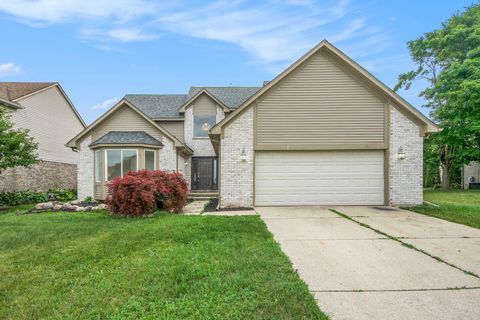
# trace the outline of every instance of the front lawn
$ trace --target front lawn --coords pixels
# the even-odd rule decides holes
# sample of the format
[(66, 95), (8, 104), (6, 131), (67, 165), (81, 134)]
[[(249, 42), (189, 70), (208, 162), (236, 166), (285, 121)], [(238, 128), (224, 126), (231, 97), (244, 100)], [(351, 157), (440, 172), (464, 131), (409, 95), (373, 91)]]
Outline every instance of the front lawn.
[(12, 212), (0, 213), (0, 319), (210, 319), (326, 319), (317, 306), (307, 287), (293, 270), (287, 257), (283, 254), (259, 217), (182, 216), (157, 213), (153, 218), (142, 219), (116, 218), (103, 213), (45, 213), (33, 215), (18, 215)]
[(424, 199), (440, 206), (439, 208), (433, 206), (425, 205), (410, 208), (410, 210), (420, 213), (428, 215), (477, 228), (480, 228), (480, 190), (452, 190), (448, 191), (434, 190), (425, 190), (424, 195)]

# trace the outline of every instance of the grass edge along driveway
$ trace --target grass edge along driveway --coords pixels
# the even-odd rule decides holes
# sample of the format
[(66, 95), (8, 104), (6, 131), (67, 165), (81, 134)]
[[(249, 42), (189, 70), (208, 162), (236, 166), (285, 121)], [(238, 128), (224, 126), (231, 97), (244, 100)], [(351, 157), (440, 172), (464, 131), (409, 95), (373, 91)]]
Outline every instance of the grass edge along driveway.
[(93, 318), (122, 319), (328, 319), (319, 309), (313, 297), (275, 241), (259, 216), (238, 217), (183, 216), (160, 213), (149, 219), (116, 218), (104, 213), (45, 213), (33, 215), (18, 215), (12, 212), (0, 213), (0, 310), (0, 319), (89, 319)]
[(424, 190), (424, 199), (427, 201), (438, 205), (439, 207), (424, 205), (407, 208), (412, 211), (423, 214), (476, 228), (480, 228), (480, 190), (451, 190), (447, 191), (439, 190)]

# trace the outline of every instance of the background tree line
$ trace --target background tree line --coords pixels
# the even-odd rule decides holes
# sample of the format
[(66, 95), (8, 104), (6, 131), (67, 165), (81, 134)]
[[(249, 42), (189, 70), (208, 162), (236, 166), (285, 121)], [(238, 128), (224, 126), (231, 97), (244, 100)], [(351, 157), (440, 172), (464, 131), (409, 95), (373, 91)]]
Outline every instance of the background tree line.
[(427, 85), (420, 94), (427, 102), (426, 106), (430, 108), (432, 119), (442, 128), (441, 132), (430, 135), (425, 141), (424, 163), (425, 185), (431, 186), (439, 181), (439, 165), (442, 169), (442, 188), (448, 188), (454, 184), (462, 183), (460, 171), (464, 164), (480, 160), (480, 4), (466, 8), (463, 12), (456, 13), (449, 19), (443, 23), (440, 29), (425, 33), (420, 37), (407, 43), (411, 57), (416, 65), (416, 69), (407, 72), (400, 75), (395, 90), (402, 88), (409, 89), (414, 81), (422, 80), (426, 81)]

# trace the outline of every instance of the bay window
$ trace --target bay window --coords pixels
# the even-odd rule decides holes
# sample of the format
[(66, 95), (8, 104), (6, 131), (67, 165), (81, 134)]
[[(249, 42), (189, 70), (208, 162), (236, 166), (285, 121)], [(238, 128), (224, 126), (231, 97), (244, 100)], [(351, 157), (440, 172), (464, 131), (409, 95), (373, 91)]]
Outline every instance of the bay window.
[(155, 151), (153, 150), (145, 150), (144, 154), (145, 164), (145, 170), (155, 170), (156, 168), (155, 155)]
[(133, 171), (138, 170), (137, 157), (138, 159), (137, 149), (109, 149), (105, 151), (106, 161), (106, 180), (108, 181), (113, 179), (119, 176), (122, 176), (129, 171)]
[(95, 182), (99, 182), (101, 181), (100, 172), (100, 158), (101, 154), (100, 150), (96, 150), (95, 153)]

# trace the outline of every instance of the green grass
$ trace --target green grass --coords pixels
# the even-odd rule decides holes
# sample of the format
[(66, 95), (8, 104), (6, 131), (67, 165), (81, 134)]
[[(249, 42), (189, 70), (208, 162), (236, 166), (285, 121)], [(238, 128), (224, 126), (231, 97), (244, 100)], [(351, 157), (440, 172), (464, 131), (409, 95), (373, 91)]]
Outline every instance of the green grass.
[(466, 225), (476, 228), (480, 228), (480, 190), (452, 190), (448, 191), (434, 190), (424, 190), (424, 199), (440, 206), (438, 208), (433, 206), (425, 205), (414, 207), (409, 209), (416, 212), (435, 217)]
[(258, 216), (240, 217), (186, 216), (156, 214), (153, 218), (141, 219), (116, 218), (103, 213), (47, 213), (31, 215), (18, 215), (11, 211), (0, 215), (0, 319), (267, 319), (326, 319), (325, 315), (319, 310), (312, 296)]

